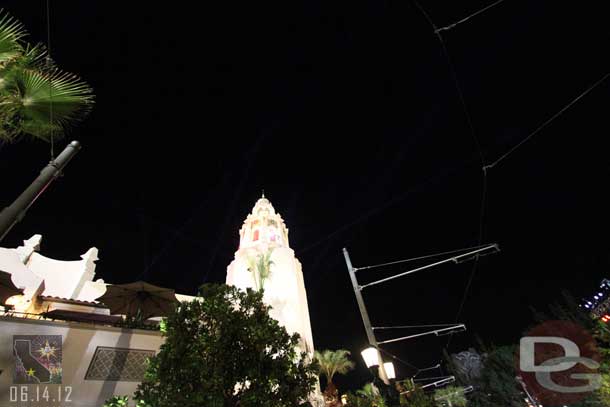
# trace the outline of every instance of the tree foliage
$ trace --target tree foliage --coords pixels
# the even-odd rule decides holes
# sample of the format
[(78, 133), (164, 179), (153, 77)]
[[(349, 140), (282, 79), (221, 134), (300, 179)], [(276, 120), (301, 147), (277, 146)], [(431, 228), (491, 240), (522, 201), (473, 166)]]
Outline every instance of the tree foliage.
[(363, 386), (364, 387), (355, 393), (363, 399), (367, 401), (371, 407), (386, 407), (385, 401), (383, 398), (373, 386), (371, 383), (368, 383)]
[(469, 380), (463, 377), (455, 367), (451, 358), (447, 358), (449, 368), (456, 379), (457, 384), (461, 386), (473, 385), (474, 391), (468, 395), (469, 407), (495, 407), (499, 406), (512, 407), (523, 407), (523, 395), (518, 383), (515, 379), (516, 373), (514, 364), (515, 346), (486, 346), (481, 343), (483, 358), (483, 365), (480, 376)]
[(269, 314), (269, 307), (262, 302), (263, 293), (250, 290), (244, 292), (234, 287), (223, 285), (204, 285), (197, 300), (182, 303), (173, 314), (168, 317), (164, 326), (165, 343), (161, 347), (159, 354), (152, 358), (144, 381), (138, 388), (135, 398), (152, 407), (193, 407), (197, 406), (222, 407), (291, 407), (303, 405), (315, 387), (317, 366), (309, 361), (305, 353), (297, 354), (298, 334), (290, 335)]
[[(459, 371), (455, 368), (452, 358), (445, 354), (450, 369), (455, 376), (458, 384), (465, 386), (472, 385), (475, 390), (468, 395), (469, 407), (523, 406), (524, 393), (515, 379), (516, 375), (514, 361), (516, 346), (486, 346), (481, 344), (483, 356), (483, 366), (479, 377), (468, 380), (460, 375)], [(574, 322), (590, 332), (596, 340), (598, 349), (602, 355), (602, 360), (599, 372), (602, 377), (602, 386), (580, 402), (576, 404), (571, 404), (572, 407), (581, 407), (598, 405), (610, 405), (610, 330), (607, 325), (595, 318), (585, 310), (579, 306), (577, 301), (565, 290), (560, 300), (549, 305), (546, 312), (533, 310), (534, 319), (538, 324), (551, 320), (560, 320)]]
[(104, 403), (103, 407), (127, 407), (129, 403), (129, 397), (127, 396), (113, 396), (113, 397), (109, 399)]
[(343, 349), (333, 351), (331, 350), (325, 350), (321, 352), (316, 351), (314, 357), (318, 362), (320, 371), (326, 378), (328, 382), (331, 382), (335, 374), (345, 374), (355, 368), (355, 363), (349, 359), (350, 351)]
[(601, 387), (595, 391), (578, 403), (572, 407), (598, 406), (605, 406), (610, 405), (610, 330), (606, 324), (578, 305), (578, 303), (572, 295), (565, 290), (560, 301), (550, 304), (548, 313), (544, 313), (535, 311), (535, 316), (538, 322), (543, 322), (546, 320), (562, 320), (576, 323), (588, 330), (595, 339), (598, 350), (602, 356), (599, 371), (601, 378)]
[(9, 142), (14, 141), (25, 135), (48, 141), (53, 137), (61, 138), (68, 127), (86, 116), (93, 103), (92, 89), (76, 75), (61, 71), (49, 57), (44, 47), (40, 44), (33, 46), (24, 41), (27, 34), (23, 25), (17, 20), (0, 10), (0, 141)]
[(337, 389), (332, 380), (335, 374), (345, 374), (355, 368), (355, 363), (349, 360), (350, 351), (344, 349), (340, 349), (335, 351), (329, 350), (325, 350), (321, 352), (315, 351), (314, 358), (318, 364), (320, 373), (321, 375), (325, 376), (327, 382), (327, 386), (324, 393), (326, 404), (339, 403)]
[(399, 383), (397, 387), (401, 394), (400, 397), (400, 406), (417, 407), (435, 407), (435, 404), (431, 397), (424, 392), (424, 389), (417, 385), (414, 385), (411, 380), (406, 380)]
[(465, 407), (468, 403), (462, 387), (454, 386), (446, 386), (446, 387), (439, 389), (434, 392), (434, 398), (439, 406), (458, 407)]

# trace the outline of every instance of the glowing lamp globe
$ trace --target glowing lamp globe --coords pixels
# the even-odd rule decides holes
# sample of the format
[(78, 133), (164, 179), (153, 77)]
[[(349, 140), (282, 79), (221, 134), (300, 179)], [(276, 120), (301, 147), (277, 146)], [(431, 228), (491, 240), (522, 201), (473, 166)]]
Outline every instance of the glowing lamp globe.
[(395, 379), (396, 377), (394, 366), (392, 362), (388, 362), (383, 364), (387, 377), (390, 380)]
[(373, 347), (369, 347), (361, 352), (361, 354), (364, 360), (367, 367), (368, 368), (374, 367), (380, 365), (379, 356), (377, 349)]

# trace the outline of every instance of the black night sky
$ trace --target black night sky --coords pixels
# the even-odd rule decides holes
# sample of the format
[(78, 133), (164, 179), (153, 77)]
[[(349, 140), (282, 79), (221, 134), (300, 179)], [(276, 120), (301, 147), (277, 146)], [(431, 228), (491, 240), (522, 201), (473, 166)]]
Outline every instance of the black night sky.
[[(125, 2), (51, 1), (51, 41), (53, 57), (63, 69), (78, 73), (94, 87), (98, 99), (92, 115), (69, 135), (85, 146), (60, 179), (38, 201), (1, 244), (13, 248), (37, 232), (43, 235), (42, 254), (61, 259), (76, 259), (92, 245), (100, 250), (96, 277), (115, 284), (142, 279), (192, 295), (203, 282), (224, 282), (226, 269), (237, 247), (239, 227), (263, 190), (289, 226), (291, 245), (303, 265), (316, 348), (349, 348), (360, 365), (350, 376), (337, 378), (338, 387), (363, 384), (367, 374), (358, 354), (366, 339), (340, 248), (348, 247), (355, 267), (474, 246), (478, 243), (480, 207), (483, 182), (480, 159), (442, 48), (427, 20), (412, 1), (310, 1), (145, 3), (128, 10)], [(607, 246), (609, 162), (604, 142), (610, 134), (610, 81), (604, 82), (488, 172), (482, 241), (500, 243), (502, 252), (480, 259), (460, 321), (466, 323), (469, 332), (454, 336), (448, 351), (458, 352), (476, 344), (475, 336), (497, 344), (515, 343), (532, 321), (529, 306), (542, 309), (566, 288), (578, 296), (589, 294), (608, 273), (610, 254)], [(508, 0), (443, 33), (486, 164), (495, 161), (610, 70), (607, 53), (610, 34), (601, 2), (571, 2)], [(363, 291), (374, 325), (447, 323), (454, 321), (474, 262), (443, 266)], [(28, 141), (0, 148), (1, 205), (6, 206), (30, 183), (49, 159), (49, 145)], [(45, 1), (2, 0), (2, 7), (27, 25), (31, 42), (47, 42)], [(448, 337), (429, 337), (387, 347), (390, 351), (422, 368), (438, 363)], [(419, 0), (437, 26), (446, 26), (488, 5), (490, 1), (455, 2)], [(360, 273), (363, 282), (405, 270), (404, 266)], [(411, 373), (407, 367), (397, 365), (399, 379)]]

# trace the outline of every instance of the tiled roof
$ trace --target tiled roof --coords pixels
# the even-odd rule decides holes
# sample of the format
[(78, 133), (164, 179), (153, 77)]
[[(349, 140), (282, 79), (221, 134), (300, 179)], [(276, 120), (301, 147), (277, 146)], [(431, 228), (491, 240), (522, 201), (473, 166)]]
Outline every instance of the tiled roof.
[(73, 299), (59, 297), (51, 296), (45, 296), (43, 295), (38, 297), (42, 300), (46, 301), (62, 303), (78, 305), (82, 305), (95, 307), (102, 308), (108, 308), (103, 304), (96, 301), (88, 301)]

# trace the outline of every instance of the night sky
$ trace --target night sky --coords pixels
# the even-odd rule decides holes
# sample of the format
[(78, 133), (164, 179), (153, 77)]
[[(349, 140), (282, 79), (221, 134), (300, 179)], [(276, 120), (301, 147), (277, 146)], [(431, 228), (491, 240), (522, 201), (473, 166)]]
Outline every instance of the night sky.
[[(84, 147), (60, 179), (38, 201), (1, 244), (13, 248), (35, 233), (43, 234), (42, 254), (56, 259), (77, 259), (93, 245), (100, 250), (96, 277), (115, 284), (141, 279), (191, 295), (204, 282), (222, 282), (238, 244), (238, 229), (263, 190), (290, 228), (290, 243), (303, 265), (316, 348), (349, 348), (358, 362), (357, 372), (336, 379), (340, 388), (362, 385), (367, 375), (358, 353), (367, 343), (341, 251), (346, 246), (356, 267), (469, 247), (478, 244), (483, 180), (481, 161), (443, 51), (429, 23), (412, 1), (310, 1), (145, 3), (131, 10), (122, 2), (51, 1), (51, 41), (53, 57), (63, 69), (78, 73), (94, 87), (98, 99), (92, 115), (56, 147), (59, 151), (69, 139), (79, 139)], [(486, 202), (482, 226), (483, 242), (497, 242), (503, 251), (480, 259), (460, 321), (466, 323), (469, 332), (454, 336), (448, 350), (453, 353), (476, 345), (475, 335), (495, 344), (514, 344), (532, 321), (530, 306), (539, 309), (558, 299), (564, 287), (577, 296), (589, 294), (608, 273), (610, 254), (607, 245), (609, 164), (605, 142), (610, 134), (608, 79), (488, 172)], [(443, 33), (486, 165), (495, 161), (609, 71), (608, 54), (610, 35), (601, 2), (507, 1)], [(363, 291), (374, 325), (453, 323), (474, 263), (442, 266)], [(7, 205), (27, 186), (49, 160), (49, 145), (27, 141), (0, 148), (1, 205)], [(391, 345), (387, 349), (420, 368), (437, 364), (448, 337), (432, 337)], [(31, 42), (46, 41), (46, 17), (44, 1), (3, 0), (0, 5), (27, 25)], [(455, 2), (419, 0), (437, 26), (446, 26), (492, 3), (488, 1)], [(401, 266), (360, 272), (362, 283), (406, 270)], [(406, 366), (397, 365), (399, 379), (411, 373)]]

